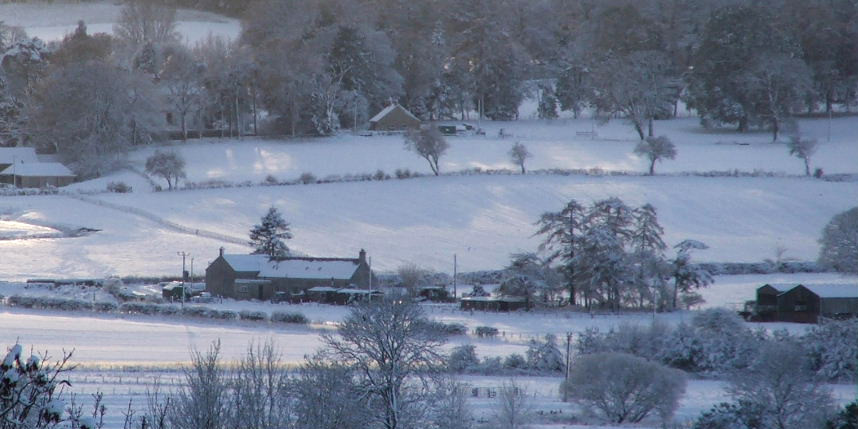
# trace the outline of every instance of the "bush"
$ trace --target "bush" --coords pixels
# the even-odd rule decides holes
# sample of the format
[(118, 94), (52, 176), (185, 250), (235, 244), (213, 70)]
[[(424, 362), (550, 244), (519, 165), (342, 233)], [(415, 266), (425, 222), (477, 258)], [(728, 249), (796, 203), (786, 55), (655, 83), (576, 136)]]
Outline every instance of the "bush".
[(619, 353), (598, 353), (579, 357), (570, 368), (569, 379), (561, 384), (561, 393), (565, 391), (576, 402), (585, 407), (588, 412), (596, 412), (612, 423), (639, 422), (655, 410), (665, 420), (670, 418), (678, 406), (679, 400), (685, 389), (686, 381), (683, 372), (631, 355)]
[(106, 187), (108, 192), (121, 193), (128, 193), (132, 192), (132, 187), (120, 181), (121, 182), (109, 182)]
[(260, 321), (264, 321), (268, 319), (268, 315), (264, 312), (260, 311), (240, 310), (239, 315), (241, 320)]
[(234, 311), (230, 310), (225, 310), (209, 309), (208, 316), (210, 318), (224, 320), (235, 320), (239, 319), (239, 314)]
[(212, 313), (210, 309), (206, 307), (202, 306), (186, 306), (180, 310), (180, 313), (185, 316), (205, 318), (212, 318)]
[(276, 311), (271, 313), (270, 318), (272, 322), (284, 323), (301, 324), (308, 324), (309, 320), (302, 313)]
[(527, 369), (527, 362), (523, 355), (515, 353), (509, 355), (504, 359), (503, 364), (503, 368), (509, 370), (515, 369), (516, 370)]
[(164, 315), (175, 315), (179, 313), (180, 309), (178, 306), (172, 305), (161, 305), (157, 307), (157, 309), (158, 313)]
[(492, 338), (497, 336), (499, 332), (497, 328), (486, 326), (479, 326), (475, 328), (475, 332), (478, 337), (487, 338)]
[(375, 173), (372, 177), (373, 180), (380, 181), (390, 179), (390, 176), (386, 174), (383, 170), (379, 169)]
[(467, 328), (463, 324), (457, 323), (446, 323), (435, 321), (427, 321), (428, 329), (432, 331), (442, 333), (449, 336), (456, 335), (465, 335), (467, 332)]
[(476, 354), (474, 345), (462, 345), (453, 348), (447, 360), (447, 366), (449, 371), (457, 373), (467, 372), (473, 370), (479, 366), (479, 360)]
[(94, 306), (94, 310), (96, 311), (103, 312), (113, 312), (117, 310), (118, 306), (116, 303), (110, 302), (96, 302)]
[(312, 184), (317, 182), (317, 179), (312, 173), (306, 172), (300, 175), (298, 179), (298, 182), (304, 184)]
[(119, 311), (125, 313), (136, 314), (140, 314), (151, 315), (158, 314), (160, 310), (158, 305), (149, 303), (133, 302), (126, 302), (119, 305)]
[(412, 172), (408, 169), (396, 169), (394, 173), (395, 177), (398, 179), (406, 179), (412, 177)]
[(811, 327), (803, 337), (801, 342), (807, 350), (811, 368), (819, 378), (834, 381), (853, 381), (858, 375), (858, 326), (858, 318), (842, 321), (824, 320), (818, 325)]
[(275, 185), (279, 184), (279, 180), (274, 176), (269, 174), (265, 178), (263, 183), (267, 185)]

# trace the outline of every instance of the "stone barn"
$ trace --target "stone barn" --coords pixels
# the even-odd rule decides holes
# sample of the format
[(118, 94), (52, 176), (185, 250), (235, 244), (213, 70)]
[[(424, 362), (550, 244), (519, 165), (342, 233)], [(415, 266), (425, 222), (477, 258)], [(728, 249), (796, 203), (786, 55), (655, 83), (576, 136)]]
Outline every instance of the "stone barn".
[(369, 129), (375, 131), (402, 131), (412, 129), (418, 129), (421, 124), (420, 120), (405, 108), (395, 103), (390, 105), (371, 118), (369, 122), (370, 124)]
[(335, 258), (289, 257), (271, 259), (266, 255), (224, 254), (222, 249), (220, 255), (206, 268), (206, 290), (214, 296), (242, 299), (270, 300), (276, 292), (294, 295), (317, 287), (367, 289), (371, 284), (371, 271), (366, 259), (366, 251), (360, 250), (358, 258)]

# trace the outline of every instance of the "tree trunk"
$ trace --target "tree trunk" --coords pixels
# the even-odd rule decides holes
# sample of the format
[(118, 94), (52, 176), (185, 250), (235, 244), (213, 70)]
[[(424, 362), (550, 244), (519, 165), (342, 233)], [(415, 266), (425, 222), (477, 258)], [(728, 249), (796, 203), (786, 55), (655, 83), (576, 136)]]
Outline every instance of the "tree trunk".
[(743, 133), (748, 131), (748, 120), (745, 116), (739, 119), (739, 121), (737, 131)]
[(641, 140), (645, 140), (645, 134), (643, 130), (642, 125), (639, 120), (634, 120), (633, 122), (635, 130), (636, 130), (639, 135), (640, 139)]
[(655, 158), (651, 158), (651, 160), (649, 168), (649, 174), (650, 176), (654, 175), (654, 166), (656, 162), (656, 160)]
[(654, 120), (651, 118), (649, 118), (648, 123), (648, 136), (650, 137), (654, 137), (654, 128), (653, 124)]
[(772, 124), (773, 140), (771, 141), (775, 142), (778, 140), (779, 132), (779, 121), (777, 117), (773, 117), (772, 120)]
[(808, 157), (804, 157), (804, 161), (805, 167), (806, 176), (811, 176), (809, 164), (809, 159)]
[(181, 122), (182, 135), (182, 139), (183, 141), (187, 141), (187, 137), (186, 118), (186, 114), (182, 112), (180, 120)]

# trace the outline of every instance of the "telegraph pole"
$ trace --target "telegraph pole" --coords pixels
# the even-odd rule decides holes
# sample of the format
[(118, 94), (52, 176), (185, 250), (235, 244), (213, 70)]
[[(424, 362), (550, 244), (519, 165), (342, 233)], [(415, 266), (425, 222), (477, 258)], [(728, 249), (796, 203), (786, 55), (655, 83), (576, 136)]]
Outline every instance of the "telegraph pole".
[(571, 359), (571, 343), (572, 333), (568, 331), (566, 335), (567, 339), (566, 349), (565, 372), (565, 379), (563, 393), (563, 402), (568, 402), (568, 388)]
[(454, 253), (454, 257), (453, 278), (453, 285), (454, 291), (453, 295), (454, 301), (457, 297), (457, 254)]
[(182, 271), (181, 275), (182, 281), (181, 280), (182, 287), (181, 304), (182, 308), (184, 305), (186, 292), (185, 291), (186, 287), (185, 283), (186, 271), (185, 266), (186, 268), (186, 258), (191, 256), (190, 254), (183, 251), (177, 253), (177, 255), (182, 257)]

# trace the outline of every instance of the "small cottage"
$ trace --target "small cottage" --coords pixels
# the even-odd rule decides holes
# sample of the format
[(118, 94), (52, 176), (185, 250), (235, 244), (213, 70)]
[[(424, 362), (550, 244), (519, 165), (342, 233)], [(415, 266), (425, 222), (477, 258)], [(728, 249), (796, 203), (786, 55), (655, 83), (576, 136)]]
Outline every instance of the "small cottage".
[(409, 111), (397, 103), (393, 103), (381, 111), (369, 120), (370, 124), (369, 129), (375, 131), (402, 131), (410, 129), (416, 129), (420, 127), (421, 121)]
[(58, 187), (66, 186), (70, 184), (74, 181), (75, 175), (67, 167), (60, 163), (56, 162), (17, 162), (0, 171), (0, 180), (4, 183), (9, 183), (21, 188), (41, 188), (49, 186)]
[(336, 290), (348, 288), (355, 289), (367, 289), (371, 283), (371, 271), (366, 259), (366, 251), (360, 250), (358, 258), (327, 258), (297, 257), (271, 258), (265, 255), (224, 254), (222, 248), (219, 256), (206, 268), (206, 291), (215, 296), (228, 297), (238, 299), (250, 299), (269, 300), (277, 293), (293, 295), (305, 292), (311, 297), (322, 291), (318, 288), (328, 288)]

